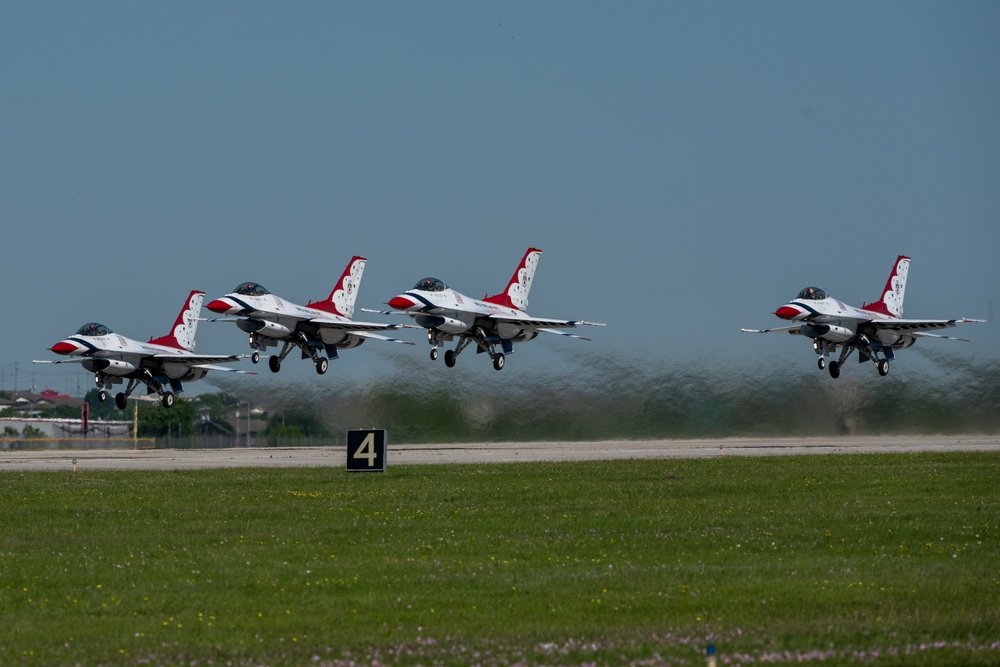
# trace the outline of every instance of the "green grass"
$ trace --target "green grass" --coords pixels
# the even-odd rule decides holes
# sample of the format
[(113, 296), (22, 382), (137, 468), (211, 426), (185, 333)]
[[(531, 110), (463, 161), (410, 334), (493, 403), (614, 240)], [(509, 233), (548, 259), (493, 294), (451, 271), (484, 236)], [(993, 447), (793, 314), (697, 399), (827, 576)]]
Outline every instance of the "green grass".
[(859, 455), (498, 465), (398, 466), (378, 474), (351, 474), (334, 469), (261, 469), (159, 472), (4, 473), (0, 478), (0, 664), (403, 664), (704, 664), (701, 651), (713, 642), (726, 663), (821, 661), (825, 664), (996, 664), (1000, 659), (1000, 454), (957, 454)]

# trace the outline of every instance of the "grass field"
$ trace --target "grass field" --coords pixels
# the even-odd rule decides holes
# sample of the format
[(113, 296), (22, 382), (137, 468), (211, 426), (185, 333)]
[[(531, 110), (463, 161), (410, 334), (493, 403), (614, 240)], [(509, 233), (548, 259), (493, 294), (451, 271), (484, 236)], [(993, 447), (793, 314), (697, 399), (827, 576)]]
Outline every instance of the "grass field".
[(390, 467), (386, 473), (350, 474), (340, 469), (259, 469), (164, 472), (5, 473), (0, 478), (0, 664), (371, 665), (580, 665), (703, 665), (705, 645), (715, 644), (721, 664), (820, 662), (824, 664), (1000, 664), (1000, 454), (961, 453), (527, 464)]

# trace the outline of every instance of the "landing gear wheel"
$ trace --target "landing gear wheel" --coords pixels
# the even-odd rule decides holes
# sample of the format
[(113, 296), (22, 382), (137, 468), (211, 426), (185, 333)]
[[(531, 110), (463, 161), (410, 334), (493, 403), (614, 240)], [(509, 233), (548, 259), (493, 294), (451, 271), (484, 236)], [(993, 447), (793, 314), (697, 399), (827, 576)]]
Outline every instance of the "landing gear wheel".
[(446, 350), (444, 357), (445, 365), (450, 368), (455, 366), (457, 361), (456, 356), (453, 350)]
[(161, 402), (164, 408), (168, 408), (172, 407), (174, 403), (175, 398), (173, 392), (166, 392), (162, 395)]
[(505, 355), (502, 353), (497, 353), (493, 359), (493, 365), (496, 371), (500, 371), (504, 367), (505, 361)]
[(877, 362), (877, 367), (879, 375), (884, 377), (888, 374), (889, 370), (889, 363), (887, 359), (882, 359)]
[(838, 378), (840, 374), (840, 366), (839, 362), (835, 361), (831, 361), (829, 364), (829, 371), (832, 378)]
[(98, 398), (99, 402), (105, 402), (107, 399), (107, 394), (105, 390), (101, 389), (98, 393)]
[(118, 409), (123, 410), (127, 407), (127, 396), (122, 392), (118, 392), (115, 397), (115, 404)]
[(319, 357), (315, 364), (316, 372), (321, 375), (327, 371), (329, 363), (327, 357)]
[(254, 351), (251, 356), (251, 360), (253, 364), (255, 364), (259, 363), (260, 359), (260, 355), (258, 351)]
[(268, 360), (268, 364), (270, 369), (273, 373), (278, 373), (280, 369), (281, 363), (280, 357), (276, 356), (270, 356)]
[(824, 370), (826, 366), (826, 362), (825, 358), (821, 357), (820, 356), (817, 363), (818, 367), (820, 370)]
[(435, 348), (431, 350), (430, 355), (430, 359), (433, 361), (437, 360), (438, 356), (438, 350)]

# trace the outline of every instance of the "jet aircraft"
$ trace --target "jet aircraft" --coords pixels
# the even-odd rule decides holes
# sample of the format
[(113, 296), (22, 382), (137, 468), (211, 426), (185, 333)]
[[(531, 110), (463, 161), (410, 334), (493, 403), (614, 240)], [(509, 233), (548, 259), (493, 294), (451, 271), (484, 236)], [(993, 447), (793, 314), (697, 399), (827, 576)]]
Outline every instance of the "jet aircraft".
[(411, 316), (417, 324), (428, 330), (428, 342), (433, 346), (430, 355), (432, 361), (437, 359), (439, 346), (458, 337), (456, 349), (444, 351), (445, 366), (453, 367), (459, 354), (471, 343), (476, 343), (478, 353), (487, 352), (496, 370), (502, 369), (505, 363), (505, 354), (511, 354), (513, 344), (531, 340), (541, 332), (550, 333), (586, 340), (591, 339), (557, 330), (582, 325), (604, 326), (604, 324), (579, 320), (564, 320), (532, 317), (525, 312), (528, 302), (528, 295), (541, 253), (538, 249), (529, 247), (503, 292), (477, 300), (450, 289), (441, 280), (431, 277), (420, 280), (411, 290), (393, 297), (387, 303), (395, 311), (370, 311), (388, 314), (405, 314)]
[(903, 302), (910, 258), (901, 254), (896, 260), (879, 300), (859, 308), (847, 305), (831, 297), (822, 288), (806, 287), (793, 300), (777, 309), (774, 314), (784, 320), (796, 322), (790, 326), (771, 329), (741, 329), (745, 333), (785, 332), (810, 338), (818, 358), (818, 366), (821, 371), (827, 366), (827, 356), (841, 347), (839, 359), (829, 361), (829, 373), (834, 378), (838, 378), (843, 364), (854, 350), (858, 351), (859, 363), (872, 360), (881, 376), (887, 375), (896, 350), (904, 349), (913, 345), (917, 338), (928, 337), (967, 341), (963, 339), (935, 334), (928, 331), (954, 327), (959, 324), (984, 321), (964, 318), (943, 320), (925, 320), (903, 319)]
[(199, 355), (194, 353), (196, 328), (205, 293), (197, 290), (191, 292), (168, 334), (144, 343), (116, 334), (102, 324), (92, 322), (84, 325), (72, 336), (54, 344), (49, 350), (73, 358), (53, 361), (37, 360), (33, 363), (80, 363), (87, 370), (95, 373), (95, 381), (99, 389), (98, 400), (105, 401), (111, 386), (129, 380), (126, 390), (115, 395), (115, 404), (120, 409), (125, 409), (128, 399), (139, 383), (146, 385), (148, 393), (158, 394), (164, 407), (170, 408), (174, 403), (174, 394), (183, 391), (182, 383), (201, 379), (210, 370), (244, 373), (249, 372), (213, 365), (217, 363), (237, 362), (241, 358), (237, 355)]
[(248, 333), (253, 363), (259, 363), (261, 350), (283, 343), (280, 354), (269, 356), (268, 362), (270, 370), (275, 373), (279, 372), (281, 364), (293, 347), (300, 348), (303, 359), (310, 358), (318, 374), (327, 372), (329, 360), (338, 358), (338, 350), (357, 347), (370, 338), (411, 345), (411, 342), (376, 334), (371, 332), (407, 328), (409, 325), (356, 322), (352, 319), (358, 290), (367, 260), (355, 255), (350, 261), (327, 299), (301, 306), (285, 300), (271, 293), (258, 283), (250, 282), (241, 283), (233, 292), (207, 303), (207, 308), (213, 312), (236, 317), (212, 319), (208, 321), (233, 321), (242, 330)]

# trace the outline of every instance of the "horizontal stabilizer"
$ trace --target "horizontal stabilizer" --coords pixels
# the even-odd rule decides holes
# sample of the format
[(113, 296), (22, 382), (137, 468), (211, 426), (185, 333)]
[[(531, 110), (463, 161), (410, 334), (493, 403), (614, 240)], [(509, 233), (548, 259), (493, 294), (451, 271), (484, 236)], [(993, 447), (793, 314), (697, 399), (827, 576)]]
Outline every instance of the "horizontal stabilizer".
[(591, 341), (592, 339), (587, 337), (558, 330), (542, 328), (540, 328), (535, 331), (546, 333), (564, 336), (587, 341)]
[(353, 334), (359, 337), (375, 339), (407, 345), (416, 345), (413, 342), (386, 336), (369, 332), (353, 332)]
[(910, 335), (917, 337), (928, 337), (940, 339), (953, 340), (964, 342), (972, 342), (968, 339), (937, 334), (933, 334), (924, 332), (915, 332)]
[(207, 370), (216, 371), (233, 372), (241, 374), (258, 374), (254, 371), (249, 371), (211, 364), (196, 364), (191, 367)]

